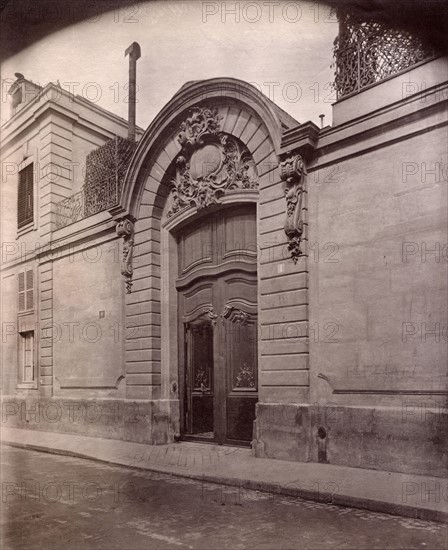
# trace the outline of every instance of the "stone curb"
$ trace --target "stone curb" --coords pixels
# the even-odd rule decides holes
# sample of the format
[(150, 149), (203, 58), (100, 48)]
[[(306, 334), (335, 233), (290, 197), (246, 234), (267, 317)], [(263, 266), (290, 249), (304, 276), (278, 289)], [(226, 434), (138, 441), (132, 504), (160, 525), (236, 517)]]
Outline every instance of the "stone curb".
[(135, 470), (147, 471), (223, 485), (240, 487), (246, 489), (274, 494), (300, 498), (305, 500), (334, 505), (405, 517), (415, 519), (444, 523), (448, 523), (448, 513), (415, 506), (411, 506), (383, 501), (367, 499), (345, 495), (311, 491), (297, 487), (287, 486), (272, 482), (258, 481), (248, 479), (244, 480), (224, 475), (216, 475), (187, 472), (178, 472), (162, 466), (144, 466), (132, 465), (117, 461), (105, 459), (75, 451), (15, 442), (9, 442), (3, 439), (2, 444), (12, 447), (77, 458), (92, 460), (106, 464), (123, 467)]

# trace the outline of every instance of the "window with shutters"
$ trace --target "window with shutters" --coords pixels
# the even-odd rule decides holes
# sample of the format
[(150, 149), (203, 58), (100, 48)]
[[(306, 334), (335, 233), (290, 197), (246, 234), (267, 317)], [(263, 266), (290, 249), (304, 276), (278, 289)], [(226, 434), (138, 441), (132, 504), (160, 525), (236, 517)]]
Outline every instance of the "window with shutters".
[(34, 384), (35, 380), (34, 353), (34, 331), (28, 331), (19, 333), (20, 341), (20, 375), (19, 373), (20, 382), (24, 384)]
[(18, 201), (18, 228), (21, 228), (30, 223), (33, 222), (33, 215), (34, 211), (33, 206), (34, 202), (33, 179), (33, 164), (31, 163), (19, 172)]
[(23, 271), (18, 274), (18, 309), (19, 313), (32, 311), (34, 308), (34, 273), (32, 268), (27, 270)]

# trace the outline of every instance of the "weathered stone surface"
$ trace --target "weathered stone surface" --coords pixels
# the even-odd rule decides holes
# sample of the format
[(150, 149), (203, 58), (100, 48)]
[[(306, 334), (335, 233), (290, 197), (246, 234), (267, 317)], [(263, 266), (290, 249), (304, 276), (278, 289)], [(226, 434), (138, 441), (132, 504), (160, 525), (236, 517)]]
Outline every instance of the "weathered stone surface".
[(174, 433), (178, 433), (179, 429), (178, 423), (179, 407), (177, 400), (147, 400), (143, 401), (136, 399), (91, 399), (68, 397), (49, 398), (43, 397), (38, 398), (19, 396), (10, 396), (2, 402), (3, 421), (5, 426), (17, 428), (39, 430), (50, 432), (71, 433), (157, 445), (172, 441)]
[(441, 408), (420, 406), (416, 403), (397, 408), (356, 407), (342, 406), (330, 402), (310, 405), (282, 404), (258, 404), (255, 431), (255, 452), (257, 456), (290, 460), (321, 462), (364, 468), (430, 475), (445, 478), (448, 467), (447, 439), (448, 417), (447, 412)]

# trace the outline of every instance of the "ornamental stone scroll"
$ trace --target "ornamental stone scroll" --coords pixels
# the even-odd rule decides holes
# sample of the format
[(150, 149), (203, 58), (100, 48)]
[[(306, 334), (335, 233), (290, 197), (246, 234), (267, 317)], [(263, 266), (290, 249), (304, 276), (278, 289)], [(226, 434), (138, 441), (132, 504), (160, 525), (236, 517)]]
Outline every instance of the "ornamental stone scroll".
[(301, 242), (303, 234), (303, 203), (304, 181), (306, 170), (302, 156), (298, 154), (292, 155), (288, 153), (288, 157), (279, 164), (280, 176), (285, 183), (286, 213), (284, 228), (285, 233), (288, 239), (288, 250), (294, 263), (297, 263), (299, 257), (303, 254), (301, 248)]
[(124, 218), (117, 223), (116, 230), (117, 235), (123, 238), (123, 250), (121, 266), (121, 273), (125, 279), (126, 291), (127, 293), (131, 293), (132, 289), (132, 284), (133, 268), (132, 263), (134, 243), (134, 219)]

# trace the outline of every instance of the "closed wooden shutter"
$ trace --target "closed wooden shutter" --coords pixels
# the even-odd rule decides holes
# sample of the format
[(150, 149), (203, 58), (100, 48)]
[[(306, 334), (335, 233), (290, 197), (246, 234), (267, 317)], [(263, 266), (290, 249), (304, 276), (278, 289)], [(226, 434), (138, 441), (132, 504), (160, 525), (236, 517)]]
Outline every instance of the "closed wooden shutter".
[(18, 274), (18, 308), (19, 312), (25, 311), (26, 309), (25, 288), (25, 272), (22, 272)]
[(21, 312), (26, 311), (33, 310), (34, 306), (34, 273), (32, 269), (31, 269), (18, 273), (18, 311)]
[(34, 273), (32, 269), (26, 271), (26, 309), (28, 310), (32, 310), (34, 305), (34, 285), (33, 287)]
[(22, 227), (33, 221), (33, 164), (31, 164), (19, 172), (18, 202), (18, 228)]

